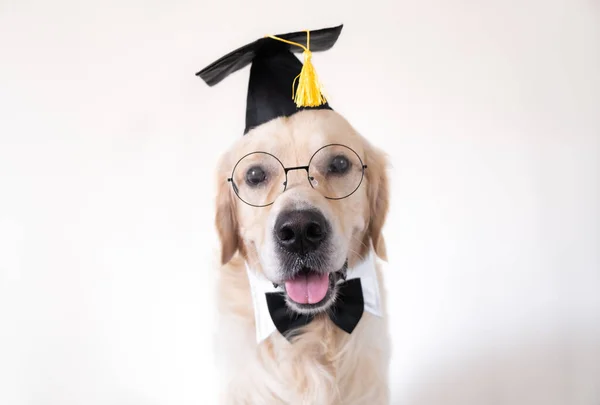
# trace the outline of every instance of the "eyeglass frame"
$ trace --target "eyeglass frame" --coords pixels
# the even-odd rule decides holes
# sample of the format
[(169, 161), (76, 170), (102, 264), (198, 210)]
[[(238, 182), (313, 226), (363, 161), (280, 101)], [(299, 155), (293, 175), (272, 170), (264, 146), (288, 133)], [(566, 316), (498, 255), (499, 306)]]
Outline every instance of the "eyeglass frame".
[(279, 158), (268, 152), (258, 151), (251, 152), (241, 157), (233, 167), (231, 177), (227, 178), (227, 181), (231, 183), (234, 192), (239, 199), (246, 204), (253, 207), (260, 208), (266, 207), (274, 204), (276, 199), (268, 204), (260, 205), (251, 204), (244, 200), (238, 193), (238, 188), (233, 181), (235, 170), (241, 161), (248, 156), (259, 153), (268, 155), (272, 157), (280, 164), (284, 171), (285, 175), (285, 181), (283, 184), (284, 188), (278, 196), (282, 194), (287, 190), (288, 178), (288, 172), (294, 170), (306, 170), (308, 182), (314, 190), (315, 186), (311, 183), (314, 177), (311, 178), (309, 171), (310, 165), (316, 154), (326, 147), (335, 146), (345, 147), (354, 153), (359, 160), (361, 168), (361, 177), (355, 189), (344, 197), (328, 197), (323, 195), (326, 199), (333, 200), (339, 200), (347, 198), (356, 192), (362, 183), (367, 165), (364, 164), (358, 153), (348, 146), (343, 144), (335, 143), (331, 144), (328, 144), (321, 147), (315, 151), (309, 160), (308, 165), (304, 166), (285, 167)]

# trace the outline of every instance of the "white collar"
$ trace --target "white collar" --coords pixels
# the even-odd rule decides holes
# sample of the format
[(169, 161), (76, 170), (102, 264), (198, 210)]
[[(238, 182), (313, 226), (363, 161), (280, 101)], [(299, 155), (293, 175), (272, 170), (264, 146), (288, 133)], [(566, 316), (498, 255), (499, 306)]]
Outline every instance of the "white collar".
[[(274, 287), (272, 283), (261, 274), (250, 268), (246, 261), (246, 268), (250, 286), (255, 316), (256, 335), (257, 343), (260, 343), (271, 335), (276, 329), (269, 312), (265, 293), (270, 292), (282, 291)], [(364, 310), (380, 317), (383, 315), (381, 306), (381, 299), (375, 267), (376, 263), (375, 255), (370, 250), (365, 259), (352, 268), (348, 268), (347, 275), (347, 279), (360, 278), (363, 292), (364, 306)]]

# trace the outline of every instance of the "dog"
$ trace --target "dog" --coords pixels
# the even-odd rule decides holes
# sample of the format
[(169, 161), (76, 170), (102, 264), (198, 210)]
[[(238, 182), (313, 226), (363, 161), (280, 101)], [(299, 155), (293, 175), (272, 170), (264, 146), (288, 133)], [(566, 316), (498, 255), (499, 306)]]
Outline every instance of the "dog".
[[(382, 231), (388, 210), (389, 198), (386, 155), (363, 137), (337, 112), (330, 110), (307, 110), (288, 117), (281, 117), (259, 126), (237, 141), (220, 159), (217, 172), (216, 227), (220, 241), (221, 267), (218, 272), (218, 355), (222, 373), (220, 403), (230, 405), (310, 404), (315, 405), (380, 405), (389, 403), (388, 374), (390, 351), (384, 288), (379, 288), (381, 307), (379, 317), (365, 310), (351, 334), (336, 326), (328, 314), (340, 298), (338, 284), (347, 269), (351, 269), (370, 255), (386, 261), (386, 249)], [(294, 330), (293, 337), (276, 331), (257, 343), (257, 325), (250, 274), (260, 277), (282, 296), (289, 314), (310, 316), (312, 321)], [(383, 286), (381, 269), (374, 265), (378, 286)]]

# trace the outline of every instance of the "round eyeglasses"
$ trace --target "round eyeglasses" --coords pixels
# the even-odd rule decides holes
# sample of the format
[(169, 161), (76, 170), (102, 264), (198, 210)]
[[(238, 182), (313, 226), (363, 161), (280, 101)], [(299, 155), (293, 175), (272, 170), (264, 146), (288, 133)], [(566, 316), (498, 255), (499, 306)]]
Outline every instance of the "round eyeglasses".
[(359, 187), (364, 177), (364, 172), (367, 167), (356, 152), (347, 146), (340, 144), (329, 144), (318, 149), (311, 157), (307, 166), (285, 167), (281, 161), (272, 154), (259, 151), (250, 153), (242, 157), (234, 166), (231, 177), (227, 179), (231, 184), (235, 193), (244, 203), (256, 207), (264, 207), (273, 204), (278, 196), (286, 190), (288, 182), (288, 172), (295, 170), (306, 170), (308, 181), (312, 188), (318, 191), (327, 199), (338, 200), (351, 196)]

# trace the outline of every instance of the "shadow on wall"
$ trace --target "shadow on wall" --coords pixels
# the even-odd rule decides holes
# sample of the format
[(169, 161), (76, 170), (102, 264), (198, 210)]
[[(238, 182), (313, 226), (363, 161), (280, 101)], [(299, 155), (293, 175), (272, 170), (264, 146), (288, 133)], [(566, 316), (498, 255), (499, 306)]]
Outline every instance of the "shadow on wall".
[(395, 405), (600, 405), (600, 334), (586, 335), (581, 334), (576, 339), (571, 335), (558, 339), (533, 341), (529, 343), (473, 355), (474, 360), (444, 366), (422, 378), (423, 383), (412, 387), (406, 399), (393, 401)]

